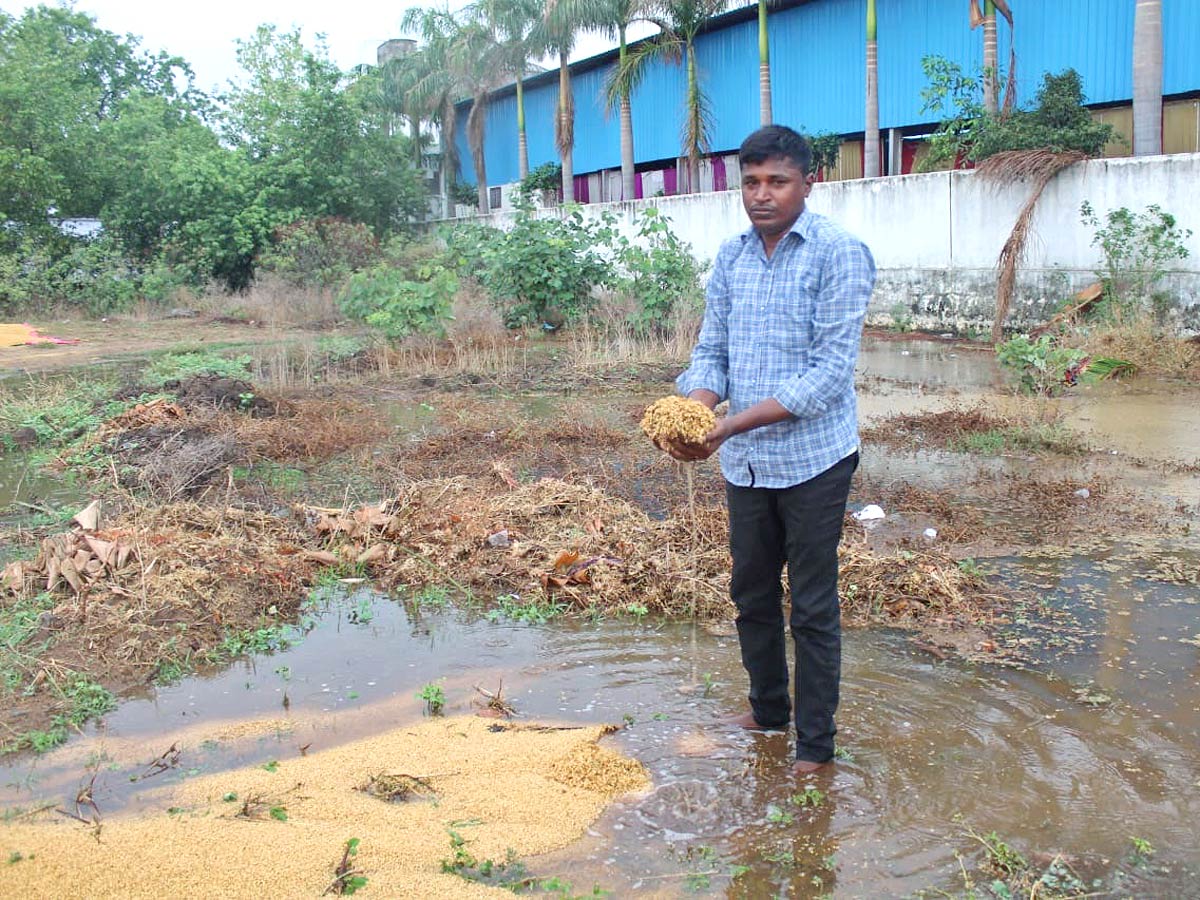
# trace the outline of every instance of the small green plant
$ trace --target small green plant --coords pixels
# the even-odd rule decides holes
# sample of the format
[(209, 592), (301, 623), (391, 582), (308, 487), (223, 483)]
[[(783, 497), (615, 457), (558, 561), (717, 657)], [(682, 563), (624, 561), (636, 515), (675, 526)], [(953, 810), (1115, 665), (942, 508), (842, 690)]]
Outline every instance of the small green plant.
[(1150, 841), (1132, 835), (1130, 839), (1135, 856), (1145, 859), (1154, 855), (1156, 851)]
[(911, 309), (906, 304), (898, 301), (891, 306), (889, 312), (893, 329), (903, 333), (911, 332), (913, 329), (913, 322)]
[(705, 698), (709, 698), (717, 686), (715, 679), (714, 673), (704, 673), (702, 677), (703, 679), (703, 689), (702, 696)]
[(202, 375), (212, 375), (244, 380), (248, 375), (252, 357), (244, 355), (230, 359), (208, 350), (189, 350), (189, 351), (165, 353), (154, 358), (141, 377), (142, 384), (152, 388), (159, 388), (171, 381), (183, 381), (191, 377)]
[(424, 685), (417, 695), (418, 699), (424, 701), (426, 712), (432, 716), (440, 715), (445, 705), (445, 694), (441, 685), (433, 682)]
[(1017, 373), (1021, 387), (1025, 392), (1050, 397), (1062, 390), (1068, 383), (1068, 372), (1077, 367), (1087, 355), (1081, 350), (1059, 346), (1051, 335), (1046, 334), (1033, 341), (1023, 335), (1019, 335), (996, 347), (998, 360), (1005, 367)]
[(766, 821), (772, 824), (792, 825), (794, 821), (794, 817), (792, 813), (779, 806), (770, 803), (767, 808)]
[(1110, 319), (1129, 321), (1141, 312), (1153, 309), (1161, 314), (1162, 306), (1155, 307), (1156, 288), (1173, 262), (1187, 258), (1189, 254), (1186, 243), (1192, 234), (1191, 230), (1179, 227), (1175, 217), (1157, 205), (1150, 205), (1143, 212), (1135, 213), (1123, 207), (1109, 211), (1102, 222), (1089, 202), (1084, 200), (1080, 209), (1082, 223), (1095, 229), (1091, 244), (1100, 248), (1104, 256), (1102, 267), (1097, 273), (1105, 287), (1104, 309)]
[(816, 808), (822, 805), (825, 800), (825, 794), (821, 791), (815, 788), (809, 787), (802, 792), (789, 798), (789, 801), (792, 805), (804, 808)]
[(335, 879), (324, 893), (334, 893), (340, 895), (352, 895), (367, 885), (368, 879), (354, 867), (361, 839), (355, 837), (348, 840), (344, 846), (341, 858), (335, 869)]
[(965, 575), (972, 578), (978, 578), (983, 577), (983, 571), (976, 560), (971, 557), (967, 557), (958, 561), (958, 569)]
[(503, 618), (528, 624), (544, 624), (562, 614), (567, 608), (567, 604), (558, 602), (540, 601), (535, 597), (524, 600), (517, 594), (501, 594), (496, 597), (496, 607), (488, 611), (486, 617), (493, 622)]
[(411, 601), (417, 608), (424, 608), (443, 609), (450, 605), (450, 592), (443, 586), (432, 585), (424, 588), (412, 596)]
[(277, 760), (271, 760), (261, 766), (262, 769), (273, 774), (277, 772), (280, 764)]
[(835, 759), (847, 762), (852, 762), (855, 760), (855, 756), (851, 750), (841, 746), (835, 747), (834, 755)]
[(1012, 877), (1020, 874), (1028, 868), (1028, 863), (1023, 855), (999, 838), (995, 831), (981, 836), (972, 831), (968, 830), (968, 834), (973, 837), (984, 846), (989, 864), (994, 871), (1006, 877)]
[(639, 624), (649, 612), (648, 607), (643, 604), (634, 602), (625, 604), (624, 611), (633, 617)]

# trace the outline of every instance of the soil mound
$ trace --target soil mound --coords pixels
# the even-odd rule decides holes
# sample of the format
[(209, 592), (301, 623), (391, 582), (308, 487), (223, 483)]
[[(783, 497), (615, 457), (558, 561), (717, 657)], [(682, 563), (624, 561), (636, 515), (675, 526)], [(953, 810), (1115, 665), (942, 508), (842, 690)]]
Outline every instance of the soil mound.
[(250, 382), (230, 377), (206, 374), (194, 376), (179, 382), (170, 382), (165, 386), (174, 392), (180, 405), (186, 408), (213, 408), (225, 410), (239, 410), (255, 418), (271, 417), (278, 413), (278, 404), (260, 395)]

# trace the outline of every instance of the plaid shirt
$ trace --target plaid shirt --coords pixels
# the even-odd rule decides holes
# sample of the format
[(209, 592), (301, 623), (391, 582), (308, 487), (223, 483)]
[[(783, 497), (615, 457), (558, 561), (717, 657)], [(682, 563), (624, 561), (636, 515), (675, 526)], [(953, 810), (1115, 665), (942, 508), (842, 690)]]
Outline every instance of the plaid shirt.
[(854, 371), (864, 316), (874, 286), (875, 266), (869, 248), (834, 223), (805, 209), (768, 259), (754, 227), (722, 244), (707, 289), (704, 322), (688, 369), (677, 378), (677, 389), (685, 395), (702, 387), (729, 401), (732, 415), (773, 396), (794, 418), (729, 437), (720, 448), (721, 473), (733, 485), (772, 488), (790, 487), (815, 477), (858, 449)]

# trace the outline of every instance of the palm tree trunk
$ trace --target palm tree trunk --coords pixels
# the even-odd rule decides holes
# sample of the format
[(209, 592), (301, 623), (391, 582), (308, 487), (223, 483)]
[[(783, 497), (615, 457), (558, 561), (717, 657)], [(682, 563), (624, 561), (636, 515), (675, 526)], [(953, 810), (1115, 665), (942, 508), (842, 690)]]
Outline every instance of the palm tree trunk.
[(700, 144), (703, 128), (698, 79), (696, 68), (694, 45), (689, 41), (687, 49), (688, 109), (687, 113), (690, 122), (687, 146), (687, 172), (688, 176), (687, 193), (699, 192), (699, 170)]
[(995, 0), (985, 0), (983, 26), (983, 55), (984, 77), (983, 91), (985, 112), (996, 114), (999, 108), (998, 99), (998, 41)]
[(867, 7), (866, 34), (866, 103), (864, 153), (864, 177), (872, 178), (881, 176), (880, 155), (878, 76), (877, 38), (877, 24), (875, 0), (868, 0)]
[(457, 110), (452, 100), (446, 100), (442, 105), (440, 120), (441, 131), (440, 138), (442, 153), (442, 160), (445, 218), (453, 218), (455, 214), (455, 202), (453, 198), (453, 186), (457, 177), (458, 155), (452, 143), (455, 139)]
[(1163, 56), (1162, 31), (1162, 0), (1137, 0), (1135, 11), (1133, 50), (1133, 151), (1135, 156), (1159, 155), (1162, 151), (1161, 130), (1162, 124)]
[(516, 82), (516, 100), (517, 112), (518, 146), (519, 179), (524, 180), (528, 174), (529, 168), (523, 90), (521, 79), (519, 77)]
[[(621, 164), (622, 200), (629, 201), (635, 199), (636, 191), (631, 99), (627, 92), (620, 97), (619, 111), (620, 144)], [(627, 52), (625, 26), (619, 28), (619, 69), (624, 70)]]
[(569, 62), (567, 53), (563, 51), (560, 56), (559, 97), (556, 136), (561, 162), (563, 203), (574, 203), (573, 164), (572, 156), (573, 148), (573, 102), (569, 74)]
[(484, 92), (475, 96), (467, 120), (467, 135), (477, 180), (477, 196), (478, 210), (481, 215), (486, 215), (489, 211), (488, 182), (487, 184), (485, 149), (485, 130), (488, 94)]
[(767, 9), (767, 0), (758, 0), (759, 79), (760, 107), (760, 124), (764, 126), (773, 123), (771, 80), (769, 58), (769, 39)]

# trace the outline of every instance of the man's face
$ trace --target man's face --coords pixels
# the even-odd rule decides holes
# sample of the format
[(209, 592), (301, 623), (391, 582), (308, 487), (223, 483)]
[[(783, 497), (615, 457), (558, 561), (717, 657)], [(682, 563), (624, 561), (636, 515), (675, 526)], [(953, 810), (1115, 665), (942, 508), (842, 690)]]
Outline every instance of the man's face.
[(774, 157), (758, 163), (747, 163), (741, 167), (741, 188), (744, 207), (754, 227), (762, 234), (769, 237), (783, 235), (803, 212), (805, 200), (811, 191), (811, 178), (790, 160), (782, 157)]

